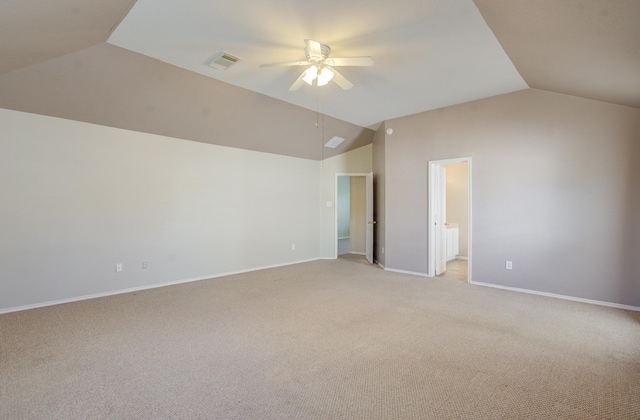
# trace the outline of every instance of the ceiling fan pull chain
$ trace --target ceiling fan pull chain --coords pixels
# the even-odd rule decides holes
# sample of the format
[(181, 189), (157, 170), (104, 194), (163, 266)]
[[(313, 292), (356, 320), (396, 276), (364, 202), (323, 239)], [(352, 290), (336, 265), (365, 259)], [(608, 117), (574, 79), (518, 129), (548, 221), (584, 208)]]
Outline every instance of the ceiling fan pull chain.
[(315, 127), (318, 128), (319, 128), (319, 93), (316, 89), (316, 120)]
[(324, 157), (324, 141), (325, 135), (324, 137), (325, 119), (324, 111), (325, 93), (323, 88), (322, 91), (322, 106), (321, 110), (322, 114), (322, 128), (321, 149), (321, 157), (322, 163), (323, 165)]

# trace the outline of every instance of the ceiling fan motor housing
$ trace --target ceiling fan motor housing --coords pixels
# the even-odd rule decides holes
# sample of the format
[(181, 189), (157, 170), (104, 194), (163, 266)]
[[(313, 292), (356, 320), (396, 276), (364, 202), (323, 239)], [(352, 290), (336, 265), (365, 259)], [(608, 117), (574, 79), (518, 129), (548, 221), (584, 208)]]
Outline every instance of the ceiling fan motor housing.
[(328, 45), (320, 44), (320, 46), (321, 56), (313, 55), (310, 54), (308, 47), (305, 47), (305, 51), (306, 59), (311, 63), (320, 63), (327, 59), (330, 53), (331, 49)]

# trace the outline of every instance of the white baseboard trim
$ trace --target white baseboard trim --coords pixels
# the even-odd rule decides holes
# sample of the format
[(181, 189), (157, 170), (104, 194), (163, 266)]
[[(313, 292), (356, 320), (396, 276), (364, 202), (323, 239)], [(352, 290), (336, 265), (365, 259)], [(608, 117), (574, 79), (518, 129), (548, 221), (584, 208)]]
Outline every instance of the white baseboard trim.
[(359, 252), (349, 251), (349, 254), (360, 255), (366, 256), (366, 253), (364, 252)]
[(462, 256), (456, 256), (455, 259), (462, 260), (468, 260), (468, 257)]
[[(192, 278), (136, 287), (86, 295), (39, 303), (8, 308), (0, 309), (0, 314), (10, 313), (56, 305), (98, 298), (140, 291), (192, 282), (205, 280), (262, 270), (287, 266), (308, 262), (315, 261), (323, 258), (314, 258), (310, 259), (258, 267), (235, 271), (216, 274)], [(325, 258), (329, 260), (334, 258)]]
[(423, 277), (431, 277), (427, 275), (428, 274), (416, 272), (403, 270), (395, 269), (386, 267), (386, 268), (383, 269), (386, 271), (397, 273), (405, 274)]
[(381, 269), (385, 270), (385, 269), (384, 265), (379, 262), (379, 261), (374, 259), (374, 264), (378, 265)]
[(622, 309), (634, 311), (640, 311), (640, 307), (620, 304), (610, 302), (587, 299), (551, 293), (519, 288), (474, 281), (470, 281), (469, 283), (475, 285), (500, 289), (517, 292), (537, 295), (585, 303)]
[[(0, 309), (0, 314), (15, 312), (80, 301), (146, 290), (204, 280), (268, 269), (281, 267), (319, 260), (336, 260), (336, 258), (330, 257), (320, 257), (309, 259), (246, 269), (168, 282), (93, 294), (15, 307)], [(500, 289), (561, 299), (640, 312), (640, 307), (609, 302), (581, 298), (538, 291), (474, 281), (470, 279), (469, 284), (480, 286)], [(387, 268), (376, 260), (373, 262), (386, 271), (423, 277), (433, 277), (423, 273)]]

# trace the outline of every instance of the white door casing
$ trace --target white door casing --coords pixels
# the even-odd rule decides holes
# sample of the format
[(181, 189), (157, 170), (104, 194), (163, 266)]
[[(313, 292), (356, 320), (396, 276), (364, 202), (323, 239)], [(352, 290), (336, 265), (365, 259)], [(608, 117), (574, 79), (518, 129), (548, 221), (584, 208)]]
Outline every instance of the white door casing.
[(446, 219), (446, 169), (440, 165), (434, 165), (435, 187), (435, 210), (434, 227), (436, 234), (435, 248), (436, 258), (436, 275), (440, 275), (446, 271), (446, 231), (445, 227)]

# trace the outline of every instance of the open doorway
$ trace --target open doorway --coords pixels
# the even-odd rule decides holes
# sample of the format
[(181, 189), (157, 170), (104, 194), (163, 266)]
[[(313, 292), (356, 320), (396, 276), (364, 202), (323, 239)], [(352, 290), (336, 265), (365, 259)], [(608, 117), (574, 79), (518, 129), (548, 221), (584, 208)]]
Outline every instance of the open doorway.
[(471, 282), (471, 158), (459, 158), (429, 162), (429, 257), (429, 276), (438, 276), (458, 281)]
[(358, 255), (364, 256), (369, 263), (373, 263), (373, 226), (375, 222), (373, 218), (373, 174), (361, 174), (336, 174), (336, 259), (341, 256)]
[(338, 176), (337, 187), (337, 195), (336, 206), (337, 220), (338, 258), (342, 255), (349, 254), (365, 255), (366, 251), (366, 237), (365, 233), (366, 225), (366, 205), (365, 176), (360, 176), (343, 175)]

